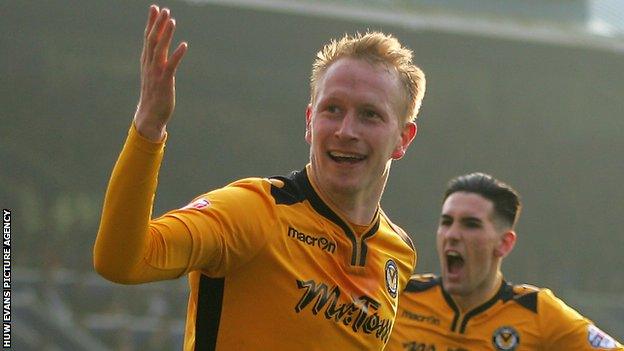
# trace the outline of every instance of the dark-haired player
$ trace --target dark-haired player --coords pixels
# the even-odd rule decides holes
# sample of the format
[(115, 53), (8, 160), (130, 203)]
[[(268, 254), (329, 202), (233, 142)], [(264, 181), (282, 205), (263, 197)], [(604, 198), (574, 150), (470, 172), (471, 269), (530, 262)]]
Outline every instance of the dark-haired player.
[(514, 228), (519, 216), (521, 205), (517, 192), (509, 186), (486, 174), (474, 173), (458, 177), (450, 181), (443, 197), (443, 205), (437, 233), (437, 249), (441, 267), (441, 278), (430, 275), (414, 275), (401, 295), (393, 333), (386, 349), (392, 351), (470, 351), (501, 350), (530, 351), (539, 350), (624, 350), (620, 344), (558, 298), (549, 290), (526, 285), (513, 285), (505, 281), (501, 269), (502, 260), (513, 250), (516, 239)]

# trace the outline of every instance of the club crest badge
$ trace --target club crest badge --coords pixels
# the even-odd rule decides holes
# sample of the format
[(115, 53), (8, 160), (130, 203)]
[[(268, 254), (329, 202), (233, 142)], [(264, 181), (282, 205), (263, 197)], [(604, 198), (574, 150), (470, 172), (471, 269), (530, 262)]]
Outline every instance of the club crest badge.
[(396, 264), (391, 258), (386, 262), (385, 269), (385, 279), (386, 287), (388, 292), (393, 298), (397, 298), (398, 284), (398, 269)]
[(511, 327), (506, 326), (499, 328), (493, 333), (492, 340), (493, 344), (498, 351), (513, 351), (517, 348), (520, 343), (520, 337), (517, 331)]

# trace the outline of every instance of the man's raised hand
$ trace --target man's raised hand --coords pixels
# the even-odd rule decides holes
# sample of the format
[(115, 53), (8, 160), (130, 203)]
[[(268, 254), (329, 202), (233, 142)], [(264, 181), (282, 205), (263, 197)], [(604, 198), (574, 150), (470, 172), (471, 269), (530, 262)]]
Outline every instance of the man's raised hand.
[(161, 141), (164, 137), (167, 123), (171, 117), (175, 106), (175, 73), (187, 49), (188, 45), (186, 42), (181, 42), (170, 57), (169, 50), (176, 24), (167, 8), (160, 9), (155, 5), (151, 5), (145, 30), (143, 49), (141, 57), (141, 88), (140, 97), (134, 119), (135, 126), (141, 135), (153, 141)]

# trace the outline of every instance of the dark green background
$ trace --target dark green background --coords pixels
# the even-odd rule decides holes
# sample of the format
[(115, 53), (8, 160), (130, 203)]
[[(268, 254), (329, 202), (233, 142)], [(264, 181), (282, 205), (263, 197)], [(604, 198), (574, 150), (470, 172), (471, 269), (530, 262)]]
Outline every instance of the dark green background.
[[(309, 153), (304, 138), (304, 113), (308, 98), (308, 77), (314, 54), (329, 38), (369, 28), (391, 32), (415, 52), (415, 60), (427, 74), (427, 92), (419, 119), (419, 133), (404, 159), (394, 164), (383, 202), (386, 212), (413, 236), (419, 255), (418, 272), (438, 271), (434, 237), (440, 206), (440, 195), (448, 178), (471, 171), (485, 171), (511, 184), (522, 194), (525, 207), (518, 228), (518, 244), (503, 266), (508, 281), (549, 287), (616, 337), (624, 337), (623, 266), (624, 152), (624, 55), (604, 50), (408, 29), (390, 26), (215, 6), (200, 6), (178, 1), (167, 1), (179, 25), (175, 40), (188, 40), (190, 48), (177, 74), (178, 104), (172, 122), (156, 200), (155, 214), (183, 205), (195, 196), (242, 177), (284, 174), (305, 165)], [(14, 210), (14, 265), (19, 268), (64, 267), (91, 274), (91, 253), (107, 180), (130, 123), (138, 97), (140, 48), (148, 1), (9, 1), (0, 3), (0, 107), (0, 198), (3, 206)]]

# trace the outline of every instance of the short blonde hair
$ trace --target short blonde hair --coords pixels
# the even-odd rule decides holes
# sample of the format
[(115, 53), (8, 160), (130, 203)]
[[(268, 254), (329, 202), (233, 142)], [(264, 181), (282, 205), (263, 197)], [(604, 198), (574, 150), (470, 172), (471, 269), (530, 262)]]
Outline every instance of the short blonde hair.
[(412, 62), (412, 51), (402, 46), (400, 42), (393, 36), (379, 32), (368, 32), (364, 34), (358, 33), (354, 36), (346, 35), (338, 40), (334, 39), (319, 51), (313, 64), (310, 80), (311, 94), (311, 103), (316, 99), (317, 86), (323, 75), (331, 65), (339, 59), (345, 57), (363, 59), (373, 63), (385, 64), (396, 69), (407, 97), (404, 112), (404, 122), (415, 121), (424, 97), (426, 86), (426, 81), (424, 72)]

